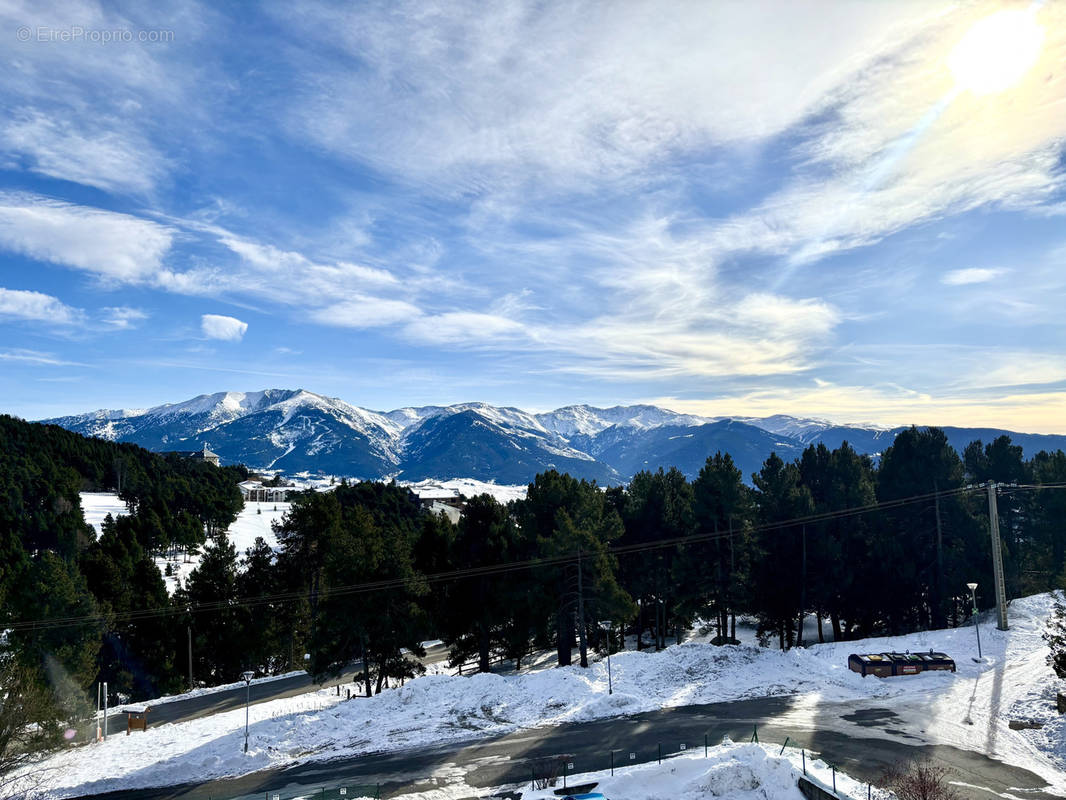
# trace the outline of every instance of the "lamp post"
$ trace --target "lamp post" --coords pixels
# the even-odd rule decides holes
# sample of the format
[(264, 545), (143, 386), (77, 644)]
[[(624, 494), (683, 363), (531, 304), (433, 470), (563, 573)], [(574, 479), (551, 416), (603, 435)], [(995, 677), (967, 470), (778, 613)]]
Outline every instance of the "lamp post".
[(607, 620), (605, 621), (600, 621), (599, 624), (600, 628), (607, 634), (607, 659), (609, 686), (609, 695), (613, 695), (613, 687), (610, 658), (611, 652), (610, 631), (611, 625), (611, 621)]
[(968, 583), (967, 586), (971, 592), (972, 606), (972, 614), (974, 621), (978, 647), (978, 657), (973, 660), (979, 663), (983, 661), (980, 642), (979, 627), (977, 617), (978, 610), (976, 604), (976, 598), (975, 593), (978, 583)]
[(246, 722), (245, 731), (244, 752), (248, 753), (249, 723), (250, 688), (250, 681), (254, 676), (254, 672), (250, 671), (246, 671), (241, 674), (246, 683)]

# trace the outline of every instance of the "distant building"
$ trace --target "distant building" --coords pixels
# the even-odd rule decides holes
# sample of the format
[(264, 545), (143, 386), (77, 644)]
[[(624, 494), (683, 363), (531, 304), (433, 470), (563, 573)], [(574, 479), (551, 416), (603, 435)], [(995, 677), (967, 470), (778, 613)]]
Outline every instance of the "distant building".
[(457, 489), (452, 489), (436, 486), (425, 486), (411, 489), (417, 498), (421, 507), (433, 514), (444, 513), (453, 523), (457, 523), (465, 505), (465, 501)]
[(438, 501), (434, 501), (426, 508), (433, 514), (444, 513), (447, 518), (454, 524), (458, 524), (460, 518), (462, 514), (461, 508), (452, 505), (448, 505)]
[(192, 451), (164, 451), (161, 455), (171, 455), (198, 461), (202, 461), (219, 467), (220, 459), (219, 455), (209, 450), (206, 444), (204, 444), (202, 450)]
[(457, 489), (450, 489), (438, 486), (427, 486), (423, 487), (412, 487), (412, 491), (418, 498), (423, 507), (428, 508), (434, 503), (439, 503), (459, 508), (463, 506), (463, 499)]
[(265, 486), (259, 481), (247, 480), (238, 485), (245, 502), (287, 502), (290, 494), (299, 490), (293, 486)]

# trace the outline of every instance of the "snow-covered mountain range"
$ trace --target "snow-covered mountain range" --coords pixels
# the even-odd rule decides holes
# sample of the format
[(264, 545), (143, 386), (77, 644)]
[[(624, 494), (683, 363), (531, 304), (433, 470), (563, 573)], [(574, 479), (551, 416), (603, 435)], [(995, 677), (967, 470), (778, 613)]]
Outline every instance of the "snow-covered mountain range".
[[(832, 448), (846, 440), (859, 452), (877, 454), (887, 447), (902, 428), (836, 425), (831, 422), (780, 415), (763, 418), (712, 418), (683, 414), (650, 405), (616, 406), (608, 409), (576, 404), (541, 414), (477, 403), (373, 411), (304, 390), (271, 389), (257, 392), (223, 392), (147, 409), (99, 411), (44, 421), (87, 435), (134, 443), (158, 451), (199, 449), (205, 444), (226, 462), (292, 473), (305, 471), (361, 478), (393, 477), (414, 481), (430, 478), (471, 478), (507, 483), (526, 483), (538, 472), (553, 468), (609, 484), (623, 482), (640, 470), (675, 466), (693, 478), (708, 457), (719, 450), (730, 453), (747, 478), (772, 451), (789, 460), (810, 444), (821, 442)], [(1066, 449), (1066, 436), (1022, 434), (994, 429), (944, 428), (959, 453), (974, 438), (987, 442), (1006, 432), (1031, 455), (1041, 449)]]

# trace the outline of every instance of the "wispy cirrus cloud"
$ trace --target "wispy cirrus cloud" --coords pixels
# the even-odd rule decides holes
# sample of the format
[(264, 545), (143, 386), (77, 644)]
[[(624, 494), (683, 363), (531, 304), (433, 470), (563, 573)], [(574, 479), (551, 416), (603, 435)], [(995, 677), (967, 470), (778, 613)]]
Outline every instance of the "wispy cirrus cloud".
[(942, 284), (953, 286), (976, 284), (990, 282), (1005, 274), (1008, 270), (997, 268), (962, 268), (947, 272), (941, 279)]
[(115, 330), (123, 330), (133, 328), (148, 318), (148, 313), (141, 309), (126, 307), (110, 307), (101, 309), (100, 319), (103, 324)]
[(89, 365), (60, 358), (51, 353), (25, 349), (5, 349), (0, 351), (0, 361), (42, 366), (65, 367), (85, 367)]
[(35, 109), (25, 109), (15, 113), (7, 124), (0, 128), (0, 147), (27, 160), (29, 169), (41, 174), (114, 192), (119, 191), (143, 195), (152, 191), (166, 172), (166, 160), (150, 144), (137, 134), (95, 126), (87, 130), (66, 119), (58, 119)]

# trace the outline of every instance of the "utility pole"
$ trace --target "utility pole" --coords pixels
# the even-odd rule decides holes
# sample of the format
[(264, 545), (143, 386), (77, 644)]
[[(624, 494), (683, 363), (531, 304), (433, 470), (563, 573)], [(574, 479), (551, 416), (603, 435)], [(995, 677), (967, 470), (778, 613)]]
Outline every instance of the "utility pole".
[(803, 646), (804, 627), (806, 604), (807, 562), (806, 531), (806, 525), (801, 526), (802, 547), (801, 566), (801, 580), (800, 601), (799, 620), (797, 634), (797, 646)]
[(580, 665), (584, 668), (588, 668), (587, 648), (585, 630), (585, 618), (583, 597), (582, 564), (581, 551), (579, 548), (577, 561), (578, 573), (578, 627), (580, 650)]
[(997, 614), (997, 626), (999, 630), (1008, 630), (1008, 625), (1002, 557), (1002, 544), (1000, 539), (998, 518), (997, 495), (998, 483), (991, 481), (987, 483), (990, 523), (991, 541)]
[(942, 527), (938, 483), (934, 478), (935, 504), (935, 512), (937, 532), (936, 545), (936, 557), (937, 561), (935, 606), (934, 613), (934, 627), (946, 623), (946, 616), (942, 619), (944, 613), (943, 570), (942, 537)]

